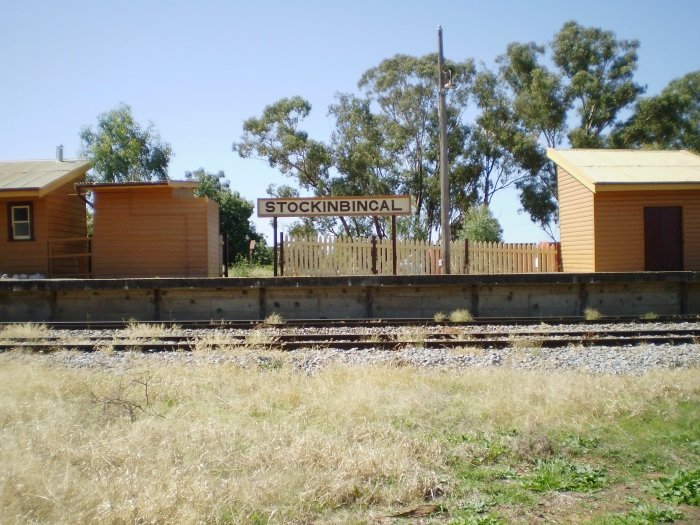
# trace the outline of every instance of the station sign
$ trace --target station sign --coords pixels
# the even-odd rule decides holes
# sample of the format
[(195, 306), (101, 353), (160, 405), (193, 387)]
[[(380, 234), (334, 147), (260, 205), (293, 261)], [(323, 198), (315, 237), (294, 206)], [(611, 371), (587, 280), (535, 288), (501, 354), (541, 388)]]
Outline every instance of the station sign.
[(399, 195), (397, 196), (348, 197), (275, 198), (263, 198), (257, 199), (257, 217), (311, 217), (334, 216), (388, 216), (411, 215), (411, 200), (409, 195)]

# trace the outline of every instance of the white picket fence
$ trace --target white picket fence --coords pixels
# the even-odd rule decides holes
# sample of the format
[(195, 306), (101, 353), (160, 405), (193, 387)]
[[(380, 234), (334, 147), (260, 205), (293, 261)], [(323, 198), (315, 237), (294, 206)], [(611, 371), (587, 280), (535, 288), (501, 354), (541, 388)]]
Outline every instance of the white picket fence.
[[(393, 271), (393, 252), (391, 239), (374, 240), (367, 238), (345, 238), (337, 237), (299, 238), (287, 237), (280, 251), (280, 266), (284, 276), (326, 276), (349, 275), (391, 275)], [(558, 243), (526, 244), (455, 241), (451, 243), (451, 274), (499, 274), (555, 272), (559, 271)], [(399, 240), (396, 245), (396, 275), (434, 275), (443, 273), (441, 265), (441, 247), (424, 241), (410, 240)]]

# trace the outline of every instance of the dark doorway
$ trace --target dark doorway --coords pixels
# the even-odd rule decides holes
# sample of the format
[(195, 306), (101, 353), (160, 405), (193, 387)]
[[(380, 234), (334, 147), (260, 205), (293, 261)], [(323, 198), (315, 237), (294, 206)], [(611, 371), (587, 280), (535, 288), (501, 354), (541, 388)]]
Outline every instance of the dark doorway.
[(683, 242), (682, 219), (682, 207), (644, 207), (645, 257), (645, 271), (678, 271), (683, 270)]

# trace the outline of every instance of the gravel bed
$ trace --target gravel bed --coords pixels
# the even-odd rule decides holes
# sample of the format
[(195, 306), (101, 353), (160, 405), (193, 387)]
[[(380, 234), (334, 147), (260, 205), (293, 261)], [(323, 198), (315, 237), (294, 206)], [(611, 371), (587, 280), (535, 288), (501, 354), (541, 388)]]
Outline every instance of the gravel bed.
[[(647, 344), (620, 347), (578, 346), (551, 348), (527, 347), (527, 336), (512, 348), (483, 350), (475, 349), (438, 349), (406, 348), (401, 350), (361, 349), (306, 349), (287, 352), (247, 349), (144, 353), (128, 351), (101, 351), (89, 353), (62, 351), (35, 355), (47, 363), (75, 367), (103, 368), (120, 372), (133, 368), (161, 364), (214, 365), (230, 364), (249, 369), (272, 369), (289, 366), (299, 372), (309, 374), (332, 364), (409, 366), (444, 369), (458, 369), (500, 367), (540, 371), (571, 370), (597, 374), (642, 374), (654, 369), (700, 368), (700, 344), (662, 345)], [(700, 328), (700, 322), (597, 325), (473, 326), (439, 328), (449, 334), (457, 330), (459, 334), (497, 332), (506, 337), (514, 331), (532, 334), (552, 334), (569, 330), (600, 332), (623, 329), (666, 330), (685, 328)], [(396, 327), (379, 327), (295, 328), (278, 326), (258, 329), (268, 337), (284, 333), (333, 334), (341, 333), (380, 334), (396, 334)], [(245, 335), (251, 331), (234, 329), (218, 330), (189, 330), (179, 329), (172, 333), (199, 338), (221, 338), (227, 335)], [(53, 332), (63, 338), (77, 341), (85, 340), (88, 335), (99, 335), (109, 341), (120, 332), (107, 331), (73, 331)], [(8, 352), (0, 356), (0, 361), (15, 358), (21, 354)], [(437, 327), (428, 327), (432, 332)]]

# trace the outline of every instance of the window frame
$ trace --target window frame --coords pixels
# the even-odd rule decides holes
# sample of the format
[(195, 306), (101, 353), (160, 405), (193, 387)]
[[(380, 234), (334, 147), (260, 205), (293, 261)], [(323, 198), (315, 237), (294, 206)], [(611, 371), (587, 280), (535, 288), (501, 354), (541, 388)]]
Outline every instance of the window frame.
[[(7, 202), (8, 241), (19, 242), (35, 241), (34, 232), (33, 201), (23, 201), (21, 202)], [(15, 236), (15, 223), (13, 210), (16, 208), (27, 208), (28, 214), (29, 236)], [(17, 221), (23, 223), (26, 221)]]

